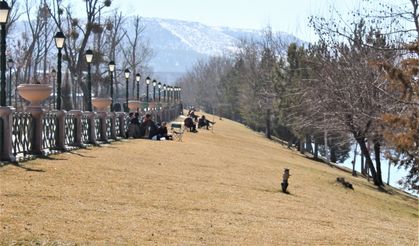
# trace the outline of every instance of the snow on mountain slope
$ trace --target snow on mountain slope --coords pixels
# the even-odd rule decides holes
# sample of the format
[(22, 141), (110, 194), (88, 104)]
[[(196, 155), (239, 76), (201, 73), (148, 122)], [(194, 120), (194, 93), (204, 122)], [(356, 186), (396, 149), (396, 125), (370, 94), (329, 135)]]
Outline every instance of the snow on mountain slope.
[[(173, 80), (195, 64), (197, 60), (224, 54), (235, 51), (235, 45), (242, 38), (249, 38), (260, 39), (264, 33), (259, 30), (245, 29), (222, 27), (212, 27), (197, 22), (193, 22), (178, 20), (155, 18), (143, 18), (142, 20), (145, 26), (144, 37), (149, 40), (152, 47), (156, 54), (151, 63), (155, 71), (163, 79)], [(298, 38), (286, 33), (280, 33), (281, 37), (287, 42), (301, 42)]]

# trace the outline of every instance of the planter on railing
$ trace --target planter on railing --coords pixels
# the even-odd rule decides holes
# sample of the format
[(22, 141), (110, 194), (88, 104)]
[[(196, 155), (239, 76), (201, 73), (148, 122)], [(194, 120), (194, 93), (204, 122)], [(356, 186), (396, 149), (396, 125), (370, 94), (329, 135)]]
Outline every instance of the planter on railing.
[(44, 154), (43, 149), (43, 142), (42, 138), (43, 126), (43, 117), (44, 111), (42, 108), (41, 103), (49, 97), (53, 88), (47, 84), (20, 84), (17, 88), (19, 95), (26, 100), (30, 102), (30, 105), (25, 108), (27, 112), (31, 113), (33, 120), (33, 133), (30, 140), (31, 142), (31, 148), (30, 152), (36, 155), (40, 155)]
[(19, 95), (26, 100), (30, 102), (30, 106), (41, 106), (40, 104), (45, 100), (51, 95), (52, 88), (50, 85), (46, 84), (20, 84), (17, 88)]
[(130, 112), (137, 112), (141, 105), (141, 102), (137, 100), (129, 100), (128, 103), (128, 107)]
[(107, 108), (111, 105), (112, 101), (113, 100), (109, 97), (105, 98), (99, 98), (95, 97), (97, 98), (92, 98), (92, 104), (96, 111), (100, 112), (107, 111)]

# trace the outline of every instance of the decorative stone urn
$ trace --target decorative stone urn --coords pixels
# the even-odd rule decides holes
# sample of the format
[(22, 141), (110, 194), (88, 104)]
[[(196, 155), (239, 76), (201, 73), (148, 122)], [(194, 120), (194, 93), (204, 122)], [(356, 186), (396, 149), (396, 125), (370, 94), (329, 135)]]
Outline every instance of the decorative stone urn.
[(137, 100), (129, 100), (128, 103), (128, 107), (130, 110), (131, 111), (137, 111), (138, 107), (139, 109), (141, 105), (141, 102)]
[(113, 100), (109, 97), (105, 97), (107, 98), (92, 98), (92, 104), (94, 108), (95, 106), (96, 111), (102, 112), (107, 110), (107, 108), (111, 105), (112, 101)]
[(48, 98), (51, 94), (52, 88), (50, 85), (46, 84), (20, 84), (17, 88), (19, 95), (26, 100), (30, 102), (30, 106), (35, 107), (40, 107), (41, 102), (42, 102)]

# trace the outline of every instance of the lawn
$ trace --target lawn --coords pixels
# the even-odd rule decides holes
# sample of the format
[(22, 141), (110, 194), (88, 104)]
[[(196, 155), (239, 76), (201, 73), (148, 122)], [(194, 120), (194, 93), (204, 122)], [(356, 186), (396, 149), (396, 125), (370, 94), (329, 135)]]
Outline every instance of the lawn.
[[(386, 186), (386, 192), (379, 191), (364, 179), (351, 177), (348, 173), (321, 163), (312, 161), (296, 152), (273, 142), (237, 123), (224, 119), (217, 121), (213, 131), (201, 130), (197, 133), (186, 132), (182, 142), (137, 140), (121, 141), (105, 146), (73, 151), (23, 163), (21, 167), (9, 165), (0, 168), (0, 244), (106, 245), (327, 245), (418, 245), (418, 200)], [(279, 191), (284, 167), (290, 168), (289, 195)], [(335, 181), (341, 175), (354, 185), (354, 190), (347, 189)]]

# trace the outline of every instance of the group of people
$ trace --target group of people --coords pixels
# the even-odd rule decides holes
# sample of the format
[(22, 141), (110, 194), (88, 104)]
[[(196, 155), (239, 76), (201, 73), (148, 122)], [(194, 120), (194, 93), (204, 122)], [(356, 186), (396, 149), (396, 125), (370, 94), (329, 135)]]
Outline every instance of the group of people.
[(162, 121), (161, 125), (155, 123), (152, 119), (151, 114), (146, 114), (141, 120), (139, 112), (135, 113), (129, 113), (130, 122), (126, 136), (128, 137), (149, 139), (156, 140), (173, 140), (172, 134), (168, 134), (167, 123)]
[[(135, 113), (129, 113), (129, 125), (128, 130), (126, 133), (127, 138), (140, 138), (156, 140), (173, 140), (173, 136), (168, 133), (167, 123), (162, 121), (161, 125), (157, 123), (157, 125), (152, 119), (152, 114), (146, 114), (141, 118), (139, 112)], [(206, 119), (205, 115), (199, 116), (195, 114), (195, 109), (190, 109), (188, 114), (184, 121), (185, 127), (191, 131), (189, 132), (198, 132), (196, 128), (204, 128), (208, 130), (211, 125), (216, 123), (207, 119)]]
[(192, 132), (198, 132), (196, 128), (204, 128), (208, 130), (211, 125), (215, 124), (216, 123), (207, 119), (206, 119), (205, 115), (202, 115), (200, 118), (199, 116), (195, 114), (195, 110), (193, 109), (194, 108), (190, 109), (187, 116), (184, 121), (185, 127), (189, 129), (191, 133)]

